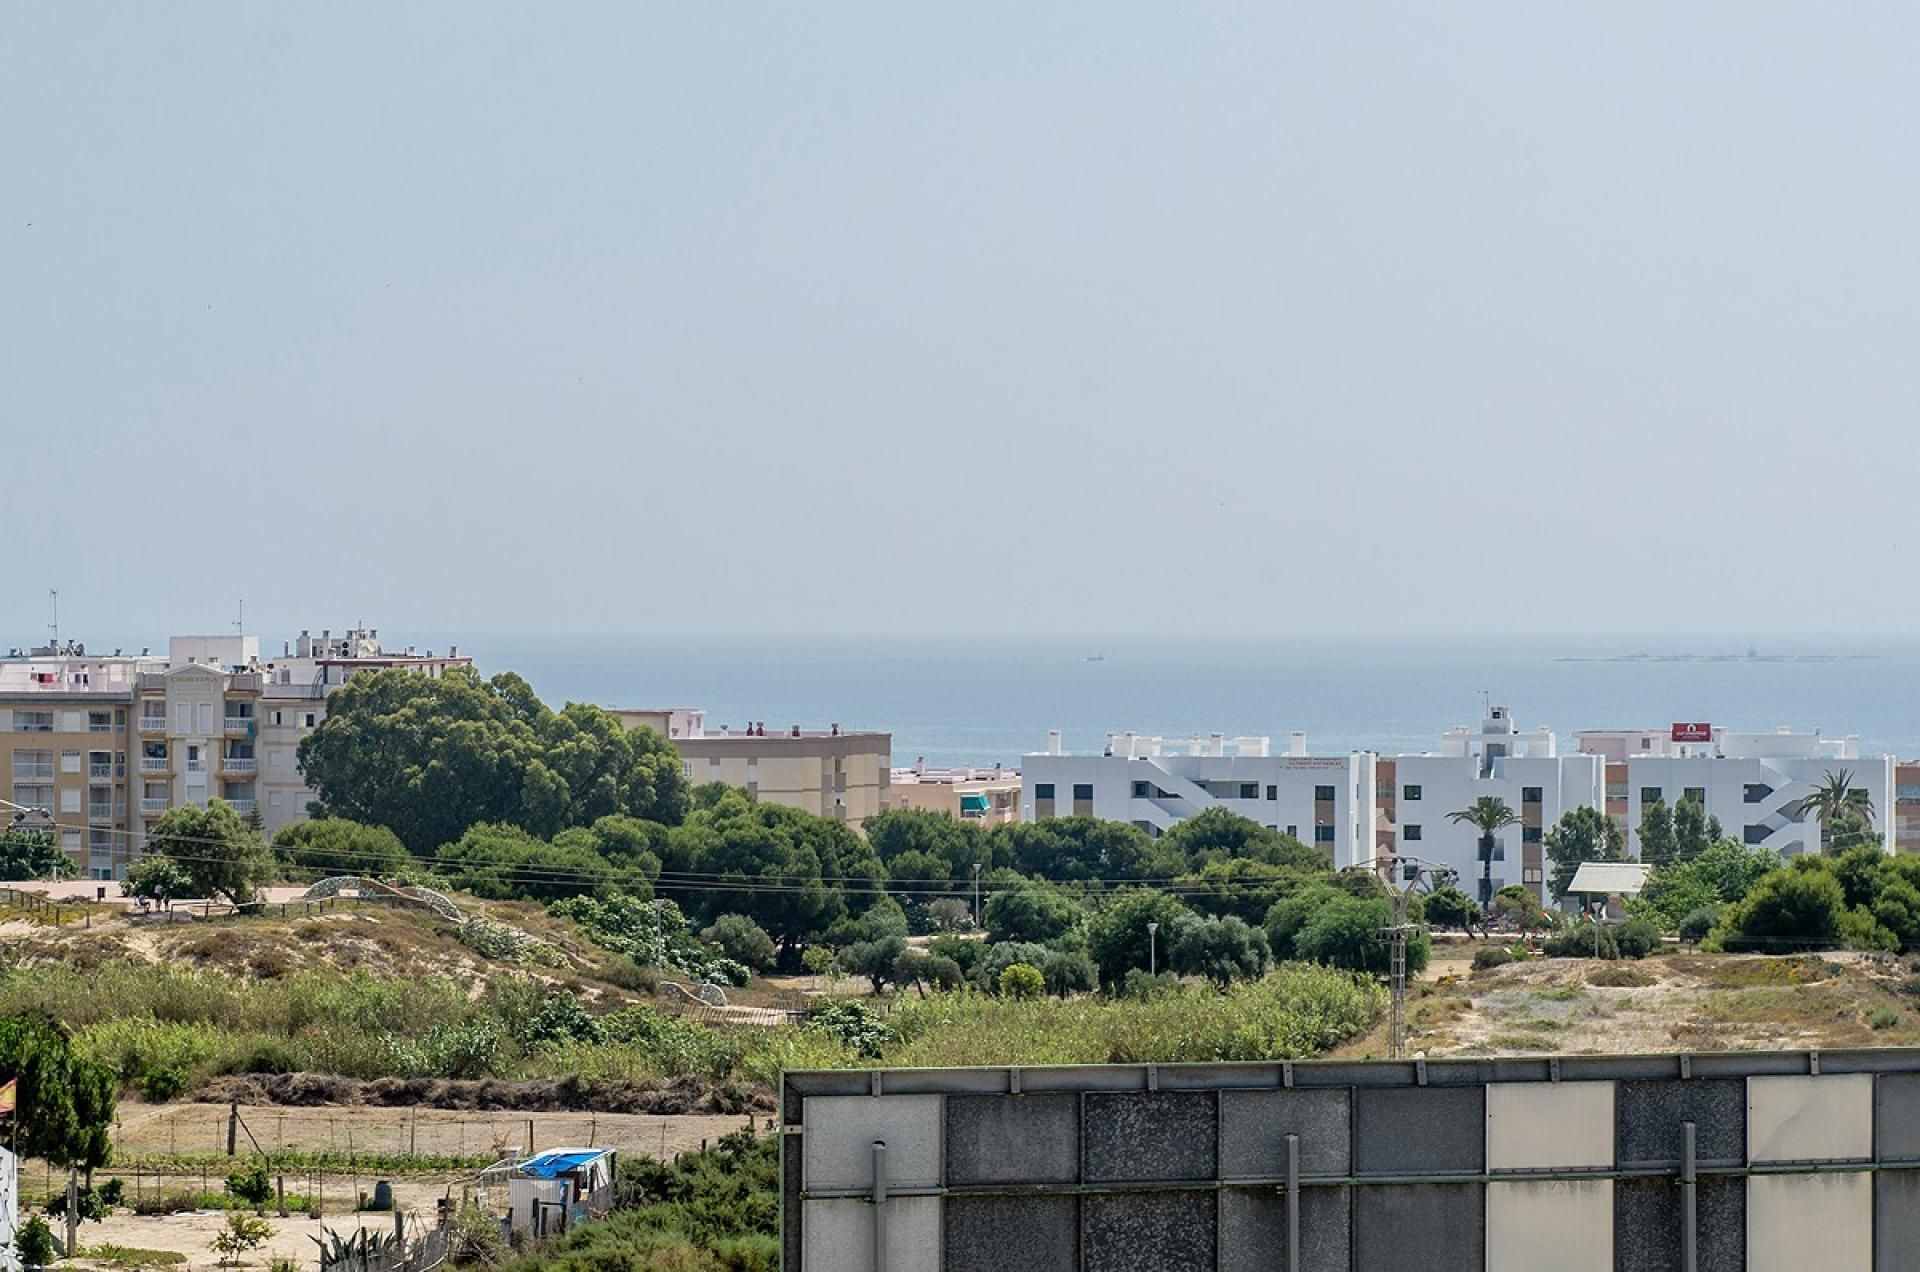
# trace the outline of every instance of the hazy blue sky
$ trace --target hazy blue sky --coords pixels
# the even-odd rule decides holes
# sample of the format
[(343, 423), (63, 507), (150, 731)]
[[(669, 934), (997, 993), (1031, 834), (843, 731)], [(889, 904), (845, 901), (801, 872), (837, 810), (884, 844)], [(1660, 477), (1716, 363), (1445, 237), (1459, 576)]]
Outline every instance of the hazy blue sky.
[(389, 630), (1263, 631), (1912, 629), (1920, 618), (1908, 541), (1920, 372), (1920, 181), (1914, 165), (1920, 11), (1910, 4), (968, 5), (12, 4), (0, 11), (0, 407), (6, 482), (0, 641), (34, 638), (55, 585), (70, 634), (117, 640), (227, 624), (239, 597), (266, 636), (364, 618)]

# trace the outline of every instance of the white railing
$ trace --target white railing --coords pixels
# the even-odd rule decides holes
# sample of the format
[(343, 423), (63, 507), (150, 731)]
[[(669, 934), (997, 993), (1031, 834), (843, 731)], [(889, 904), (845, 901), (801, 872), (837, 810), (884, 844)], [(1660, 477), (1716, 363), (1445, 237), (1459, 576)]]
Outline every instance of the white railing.
[(115, 731), (115, 726), (110, 722), (89, 722), (88, 731), (92, 733), (110, 733)]
[(166, 716), (147, 716), (143, 715), (138, 718), (138, 728), (143, 733), (164, 733), (166, 729)]
[(226, 801), (236, 813), (244, 815), (252, 813), (256, 806), (256, 800), (252, 798), (230, 798)]
[(124, 778), (125, 774), (124, 765), (109, 763), (89, 763), (89, 776), (93, 778), (111, 778), (115, 779)]
[(140, 808), (143, 815), (156, 815), (166, 812), (169, 806), (169, 800), (165, 798), (147, 798), (143, 797), (140, 801)]
[(35, 764), (24, 764), (16, 760), (13, 769), (13, 781), (18, 782), (44, 781), (53, 779), (54, 770), (51, 762), (43, 765)]
[(257, 760), (253, 757), (224, 757), (221, 762), (222, 772), (227, 773), (252, 773), (256, 772)]
[(113, 805), (109, 803), (89, 803), (88, 808), (88, 815), (90, 821), (111, 821), (113, 816)]
[(171, 760), (167, 757), (142, 757), (139, 762), (139, 772), (143, 774), (153, 774), (164, 775), (171, 772)]
[(228, 733), (246, 734), (251, 730), (256, 721), (255, 717), (247, 716), (243, 717), (229, 716), (224, 718), (224, 730)]

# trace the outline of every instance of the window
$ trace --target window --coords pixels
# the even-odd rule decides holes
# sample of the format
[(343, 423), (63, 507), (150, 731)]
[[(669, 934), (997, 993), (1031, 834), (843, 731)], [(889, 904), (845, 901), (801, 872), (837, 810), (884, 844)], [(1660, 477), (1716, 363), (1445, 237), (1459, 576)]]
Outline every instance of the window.
[(1335, 798), (1336, 788), (1331, 785), (1316, 785), (1315, 790), (1315, 802), (1332, 802)]
[(198, 720), (198, 732), (204, 735), (212, 733), (215, 727), (213, 717), (213, 704), (209, 702), (202, 702), (197, 704)]
[(191, 704), (181, 702), (175, 704), (174, 734), (179, 735), (184, 735), (191, 732)]
[(1257, 800), (1260, 796), (1259, 784), (1255, 783), (1241, 783), (1239, 787), (1239, 798), (1243, 800)]
[(1752, 804), (1761, 803), (1773, 794), (1773, 788), (1765, 784), (1759, 783), (1749, 783), (1744, 786), (1743, 797), (1745, 803)]
[(1273, 801), (1277, 800), (1277, 786), (1269, 783), (1266, 787), (1266, 793), (1265, 798), (1269, 801)]
[(1035, 799), (1052, 801), (1055, 797), (1055, 786), (1051, 783), (1035, 783)]
[(1335, 826), (1315, 826), (1315, 843), (1333, 843), (1335, 839)]
[(76, 749), (71, 750), (62, 750), (60, 760), (60, 767), (62, 772), (76, 774), (81, 771), (81, 752)]
[(1523, 883), (1536, 885), (1542, 882), (1542, 870), (1538, 867), (1528, 867), (1523, 869)]
[(51, 808), (54, 797), (54, 788), (50, 785), (41, 784), (33, 785), (24, 785), (16, 783), (12, 786), (11, 802), (28, 808)]
[(1073, 800), (1078, 801), (1091, 801), (1094, 797), (1094, 786), (1089, 783), (1076, 783), (1073, 787)]
[(1528, 786), (1522, 788), (1522, 804), (1539, 804), (1543, 802), (1543, 788), (1538, 786)]
[(1743, 829), (1743, 841), (1749, 845), (1756, 845), (1764, 843), (1769, 833), (1768, 828), (1763, 825), (1747, 824)]
[(70, 788), (61, 791), (59, 797), (59, 811), (64, 814), (78, 814), (80, 810), (80, 791), (76, 788)]
[(304, 727), (313, 729), (316, 725), (316, 714), (312, 712), (307, 712), (304, 717)]
[(1289, 837), (1298, 839), (1298, 825), (1290, 824), (1285, 827), (1285, 832)]
[(1706, 798), (1706, 788), (1698, 787), (1688, 787), (1683, 790), (1682, 801), (1690, 800), (1704, 805)]
[(54, 714), (50, 711), (32, 711), (16, 710), (13, 714), (14, 731), (19, 732), (53, 732)]
[(1408, 784), (1403, 789), (1403, 797), (1406, 801), (1414, 802), (1422, 800), (1422, 786), (1415, 784)]
[(1663, 798), (1662, 788), (1656, 786), (1641, 788), (1640, 801), (1643, 805), (1650, 804)]
[(201, 758), (201, 746), (189, 744), (187, 748), (187, 772), (194, 772), (204, 771), (204, 764)]
[(1402, 836), (1403, 840), (1409, 842), (1420, 842), (1423, 837), (1423, 827), (1419, 824), (1409, 824), (1403, 827)]
[(52, 752), (48, 750), (16, 750), (13, 754), (12, 777), (17, 782), (23, 780), (51, 780), (54, 774), (54, 766)]
[(1523, 827), (1522, 839), (1524, 843), (1539, 843), (1543, 841), (1543, 828), (1535, 826)]
[(1132, 785), (1133, 799), (1146, 799), (1150, 797), (1151, 789), (1151, 783), (1144, 781), (1135, 781)]

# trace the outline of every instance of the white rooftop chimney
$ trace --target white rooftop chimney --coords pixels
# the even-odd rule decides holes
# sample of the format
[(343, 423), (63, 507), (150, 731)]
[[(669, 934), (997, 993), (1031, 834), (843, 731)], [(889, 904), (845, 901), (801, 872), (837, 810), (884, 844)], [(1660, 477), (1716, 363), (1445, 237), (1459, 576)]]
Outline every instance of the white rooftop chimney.
[(1297, 730), (1288, 732), (1288, 749), (1287, 754), (1292, 757), (1304, 757), (1308, 754), (1306, 732)]
[(1057, 729), (1048, 730), (1048, 755), (1062, 755), (1062, 732)]

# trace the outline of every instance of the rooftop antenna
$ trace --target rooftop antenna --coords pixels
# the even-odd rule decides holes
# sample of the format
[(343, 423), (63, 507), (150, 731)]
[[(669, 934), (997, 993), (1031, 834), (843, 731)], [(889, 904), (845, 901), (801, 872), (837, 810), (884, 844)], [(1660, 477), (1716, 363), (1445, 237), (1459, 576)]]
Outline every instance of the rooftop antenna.
[(240, 598), (238, 605), (237, 616), (234, 624), (234, 628), (237, 634), (244, 634), (244, 598)]
[(58, 589), (49, 589), (52, 613), (49, 629), (51, 637), (51, 643), (56, 650), (59, 644)]

